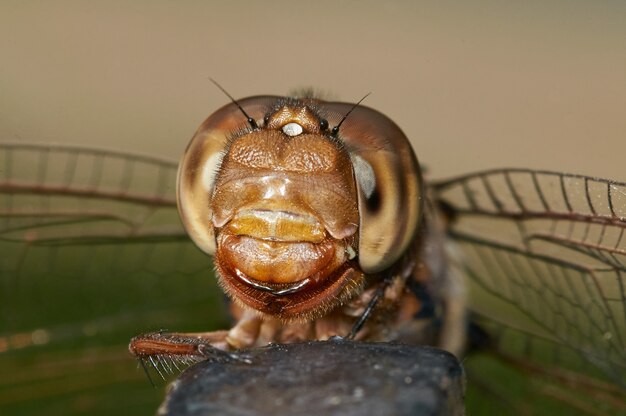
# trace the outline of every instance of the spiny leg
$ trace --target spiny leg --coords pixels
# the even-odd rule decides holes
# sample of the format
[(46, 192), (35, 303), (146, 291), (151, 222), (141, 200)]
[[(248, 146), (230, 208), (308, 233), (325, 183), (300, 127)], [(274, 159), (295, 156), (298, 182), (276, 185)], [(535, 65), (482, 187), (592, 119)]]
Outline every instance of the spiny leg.
[(378, 303), (385, 293), (386, 289), (389, 287), (392, 282), (392, 277), (388, 276), (382, 281), (376, 290), (370, 301), (368, 302), (367, 306), (357, 321), (353, 326), (350, 332), (345, 338), (349, 340), (353, 340), (357, 334), (362, 328), (376, 307)]
[(227, 351), (230, 347), (226, 340), (229, 331), (216, 331), (204, 333), (176, 333), (156, 332), (143, 334), (133, 338), (129, 345), (129, 350), (139, 361), (151, 382), (154, 385), (148, 371), (147, 365), (155, 369), (161, 378), (165, 380), (165, 373), (172, 374), (175, 368), (180, 371), (179, 364), (190, 365), (206, 359), (226, 361), (231, 361), (235, 360), (247, 362), (247, 358), (238, 353)]

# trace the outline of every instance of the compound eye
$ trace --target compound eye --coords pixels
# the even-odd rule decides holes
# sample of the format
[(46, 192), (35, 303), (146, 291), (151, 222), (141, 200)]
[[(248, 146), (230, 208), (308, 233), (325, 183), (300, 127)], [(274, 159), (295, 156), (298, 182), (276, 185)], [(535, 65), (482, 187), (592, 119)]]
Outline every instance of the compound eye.
[(397, 125), (383, 114), (371, 109), (343, 103), (328, 103), (325, 108), (328, 114), (346, 114), (352, 109), (345, 124), (341, 125), (341, 142), (349, 149), (355, 182), (357, 186), (360, 223), (359, 228), (358, 261), (363, 272), (372, 274), (380, 272), (394, 265), (406, 252), (414, 240), (420, 223), (422, 198), (421, 189), (421, 176), (418, 163), (407, 138)]
[(283, 133), (291, 137), (300, 135), (303, 131), (303, 127), (296, 123), (292, 122), (283, 126), (282, 129)]
[(320, 129), (321, 131), (325, 131), (327, 130), (329, 125), (327, 120), (325, 119), (321, 119), (320, 122)]
[[(213, 255), (216, 249), (215, 231), (212, 222), (212, 199), (216, 181), (221, 170), (222, 161), (234, 132), (243, 125), (244, 119), (236, 103), (231, 103), (218, 110), (206, 119), (197, 131), (182, 157), (178, 172), (177, 183), (177, 202), (182, 221), (186, 231), (197, 246), (206, 253)], [(239, 103), (246, 111), (248, 121), (260, 119), (268, 120), (270, 116), (266, 111), (280, 97), (268, 96), (262, 96), (240, 99)]]

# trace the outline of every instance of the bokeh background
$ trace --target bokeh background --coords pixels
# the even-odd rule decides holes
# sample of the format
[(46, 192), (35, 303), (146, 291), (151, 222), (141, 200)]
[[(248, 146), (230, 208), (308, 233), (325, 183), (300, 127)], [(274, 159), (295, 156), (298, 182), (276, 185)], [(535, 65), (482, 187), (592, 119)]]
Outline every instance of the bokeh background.
[[(371, 91), (364, 104), (386, 113), (406, 132), (431, 177), (441, 178), (487, 168), (522, 167), (556, 170), (626, 180), (623, 158), (626, 153), (626, 3), (619, 1), (502, 2), (498, 1), (320, 1), (316, 2), (272, 1), (261, 2), (159, 1), (4, 1), (0, 1), (0, 141), (59, 143), (135, 152), (177, 160), (200, 122), (228, 100), (207, 79), (213, 77), (235, 97), (263, 94), (283, 94), (294, 88), (310, 86), (344, 101), (355, 101)], [(36, 348), (1, 352), (0, 413), (40, 414), (44, 407), (48, 414), (152, 414), (163, 394), (162, 385), (154, 391), (124, 351), (124, 342), (134, 333), (165, 327), (172, 329), (202, 330), (226, 324), (223, 316), (207, 325), (208, 317), (219, 312), (219, 296), (205, 274), (195, 273), (205, 260), (195, 254), (187, 280), (174, 280), (152, 273), (105, 273), (106, 263), (89, 267), (95, 271), (79, 284), (80, 276), (44, 279), (48, 253), (30, 258), (30, 265), (41, 263), (38, 273), (24, 273), (17, 284), (7, 265), (2, 276), (0, 338), (42, 327), (52, 328), (64, 341), (44, 351)], [(63, 254), (64, 261), (94, 253), (83, 247)], [(18, 252), (0, 245), (4, 264)], [(145, 255), (125, 249), (128, 265)], [(120, 247), (97, 247), (108, 256), (116, 257)], [(170, 315), (181, 309), (186, 313), (173, 320)]]

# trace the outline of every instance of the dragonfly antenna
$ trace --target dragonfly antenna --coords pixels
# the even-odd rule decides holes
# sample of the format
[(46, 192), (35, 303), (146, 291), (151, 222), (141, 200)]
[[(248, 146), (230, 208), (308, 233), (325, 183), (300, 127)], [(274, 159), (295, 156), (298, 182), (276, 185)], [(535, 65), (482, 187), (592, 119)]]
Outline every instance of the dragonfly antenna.
[(346, 119), (351, 112), (357, 107), (358, 107), (361, 102), (371, 94), (371, 92), (369, 92), (364, 96), (355, 104), (353, 106), (343, 117), (339, 123), (334, 127), (333, 127), (331, 131), (331, 135), (336, 137), (339, 131), (339, 129), (342, 124)]
[(247, 121), (253, 129), (258, 129), (258, 126), (255, 120), (249, 116), (246, 112), (236, 100), (218, 83), (213, 79), (209, 77), (209, 80), (217, 87), (238, 107), (242, 114), (246, 117)]

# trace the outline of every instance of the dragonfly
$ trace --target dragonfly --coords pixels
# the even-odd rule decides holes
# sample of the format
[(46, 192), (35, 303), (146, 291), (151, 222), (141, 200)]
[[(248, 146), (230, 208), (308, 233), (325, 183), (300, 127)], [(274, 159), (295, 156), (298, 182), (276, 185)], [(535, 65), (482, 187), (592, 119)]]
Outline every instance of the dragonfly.
[[(126, 352), (127, 339), (151, 327), (157, 334), (184, 329), (193, 332), (222, 330), (231, 326), (222, 293), (211, 276), (213, 268), (210, 258), (195, 246), (192, 239), (202, 248), (202, 236), (188, 234), (189, 225), (180, 222), (176, 201), (177, 161), (105, 149), (5, 142), (0, 144), (0, 230), (2, 294), (0, 340), (0, 409), (26, 415), (44, 407), (53, 414), (120, 412), (123, 401), (125, 412), (154, 411), (163, 393), (151, 389)], [(626, 182), (556, 172), (521, 169), (494, 169), (443, 180), (425, 179), (422, 185), (425, 203), (440, 216), (446, 249), (445, 268), (458, 278), (448, 289), (451, 308), (469, 317), (470, 324), (448, 326), (448, 347), (460, 355), (465, 343), (464, 365), (468, 374), (468, 413), (568, 414), (626, 414), (624, 395), (626, 384)], [(342, 115), (328, 120), (349, 130), (351, 122), (358, 124), (367, 108), (357, 105), (342, 106)], [(245, 123), (238, 131), (249, 132), (245, 124), (250, 118), (240, 106), (247, 108), (260, 124), (272, 122), (247, 107), (246, 100), (234, 101), (230, 107)], [(369, 171), (366, 162), (350, 160), (360, 167), (361, 180), (367, 187)], [(298, 136), (297, 126), (279, 126), (286, 135)]]

